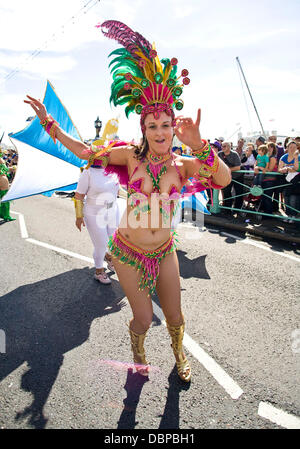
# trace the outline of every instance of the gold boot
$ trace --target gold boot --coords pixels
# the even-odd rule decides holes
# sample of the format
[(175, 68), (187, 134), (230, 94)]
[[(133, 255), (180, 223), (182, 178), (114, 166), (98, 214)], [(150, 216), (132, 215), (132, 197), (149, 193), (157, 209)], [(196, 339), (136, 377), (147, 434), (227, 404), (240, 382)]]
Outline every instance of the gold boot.
[(146, 359), (145, 357), (144, 342), (147, 332), (147, 331), (143, 334), (137, 334), (132, 331), (129, 326), (129, 330), (131, 341), (131, 345), (135, 367), (138, 373), (144, 376), (148, 376), (149, 370), (149, 364)]
[(172, 348), (176, 359), (176, 363), (178, 374), (181, 379), (186, 382), (190, 382), (191, 378), (191, 368), (187, 358), (183, 355), (182, 344), (184, 333), (185, 324), (184, 321), (181, 325), (177, 326), (171, 326), (168, 322), (167, 327), (172, 340)]

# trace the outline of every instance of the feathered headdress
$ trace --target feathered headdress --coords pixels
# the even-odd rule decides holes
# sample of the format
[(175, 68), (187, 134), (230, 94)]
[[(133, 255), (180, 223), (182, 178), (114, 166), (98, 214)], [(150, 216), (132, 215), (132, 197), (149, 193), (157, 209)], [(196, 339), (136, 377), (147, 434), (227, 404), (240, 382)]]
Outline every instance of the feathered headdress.
[(175, 118), (173, 108), (180, 111), (183, 107), (183, 101), (178, 98), (182, 95), (183, 86), (189, 84), (190, 80), (187, 76), (189, 71), (185, 69), (177, 77), (177, 65), (178, 61), (176, 58), (159, 60), (154, 44), (152, 45), (140, 34), (134, 31), (124, 24), (118, 21), (111, 20), (95, 26), (100, 28), (105, 36), (115, 40), (124, 47), (113, 51), (109, 56), (115, 56), (109, 65), (113, 79), (110, 100), (115, 106), (120, 105), (126, 105), (125, 111), (127, 118), (131, 111), (141, 115), (141, 126), (144, 134), (145, 129), (144, 122), (146, 114), (153, 113), (155, 119), (159, 117), (160, 112), (164, 111), (171, 116), (173, 121)]

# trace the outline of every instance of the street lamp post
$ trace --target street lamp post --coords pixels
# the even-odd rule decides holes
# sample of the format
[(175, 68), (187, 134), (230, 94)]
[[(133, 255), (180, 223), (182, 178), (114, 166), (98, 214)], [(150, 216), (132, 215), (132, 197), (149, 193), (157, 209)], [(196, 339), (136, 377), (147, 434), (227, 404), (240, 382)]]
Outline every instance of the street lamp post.
[(99, 136), (101, 128), (102, 128), (102, 122), (99, 118), (99, 116), (98, 116), (94, 123), (94, 124), (96, 131), (96, 135), (95, 140), (99, 139), (100, 136)]

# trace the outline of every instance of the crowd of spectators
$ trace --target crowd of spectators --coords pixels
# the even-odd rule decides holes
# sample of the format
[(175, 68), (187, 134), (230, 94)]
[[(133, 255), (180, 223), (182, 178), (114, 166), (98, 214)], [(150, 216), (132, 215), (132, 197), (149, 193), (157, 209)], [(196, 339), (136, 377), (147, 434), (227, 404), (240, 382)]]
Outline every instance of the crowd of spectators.
[(223, 209), (223, 213), (241, 213), (230, 209), (242, 209), (244, 201), (251, 187), (256, 186), (262, 188), (257, 191), (262, 193), (259, 195), (260, 203), (259, 211), (268, 214), (278, 213), (279, 208), (285, 212), (286, 216), (284, 220), (293, 223), (295, 218), (298, 218), (300, 206), (300, 178), (299, 167), (300, 137), (292, 138), (287, 137), (283, 143), (277, 143), (277, 135), (272, 135), (267, 139), (262, 136), (258, 137), (255, 142), (246, 143), (244, 139), (240, 138), (235, 149), (231, 142), (225, 142), (224, 139), (216, 139), (211, 145), (218, 155), (230, 169), (232, 173), (232, 182), (222, 190), (222, 204), (227, 209)]
[[(233, 142), (227, 142), (221, 137), (210, 142), (213, 149), (231, 170), (232, 174), (232, 182), (221, 191), (222, 198), (223, 212), (229, 214), (241, 214), (234, 209), (242, 209), (245, 198), (249, 192), (249, 188), (255, 185), (261, 187), (265, 193), (260, 196), (260, 211), (269, 214), (278, 213), (279, 209), (283, 210), (286, 214), (285, 221), (293, 222), (294, 218), (299, 217), (300, 201), (300, 175), (299, 171), (300, 151), (300, 136), (293, 138), (287, 137), (283, 143), (277, 141), (277, 135), (270, 135), (267, 140), (264, 136), (258, 137), (255, 142), (247, 142), (241, 137), (234, 148)], [(16, 150), (11, 148), (5, 149), (0, 149), (1, 157), (1, 163), (5, 164), (8, 170), (7, 177), (10, 185), (13, 180), (16, 172), (18, 161), (18, 154)], [(186, 147), (173, 147), (174, 153), (182, 155), (190, 155), (190, 149)]]
[(17, 166), (18, 162), (18, 154), (16, 150), (10, 148), (6, 149), (1, 149), (0, 147), (1, 161), (1, 162), (5, 164), (8, 169), (7, 177), (10, 184), (11, 184), (13, 180), (16, 173)]

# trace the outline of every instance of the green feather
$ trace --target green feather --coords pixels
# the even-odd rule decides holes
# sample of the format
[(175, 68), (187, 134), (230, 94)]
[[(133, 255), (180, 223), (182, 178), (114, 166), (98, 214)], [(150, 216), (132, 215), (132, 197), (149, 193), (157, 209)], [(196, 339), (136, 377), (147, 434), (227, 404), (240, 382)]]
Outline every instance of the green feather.
[(117, 98), (118, 95), (120, 91), (124, 89), (124, 85), (126, 81), (127, 80), (121, 79), (120, 80), (113, 83), (112, 82), (111, 89), (111, 97), (116, 98)]
[(121, 56), (119, 56), (115, 58), (109, 63), (109, 67), (110, 67), (114, 64), (117, 63), (121, 63), (126, 65), (128, 60), (129, 62), (130, 60), (130, 58)]
[(114, 77), (119, 73), (126, 73), (128, 72), (137, 77), (144, 79), (145, 75), (141, 72), (137, 65), (132, 61), (126, 60), (127, 61), (122, 61), (115, 63), (114, 67), (111, 68), (111, 72), (113, 77)]
[(130, 105), (126, 107), (125, 110), (126, 117), (128, 118), (129, 114), (135, 110), (135, 105)]
[(165, 58), (160, 61), (164, 67), (163, 68), (163, 69), (164, 74), (167, 67), (170, 62), (170, 59), (166, 58)]
[(174, 78), (178, 77), (176, 76), (177, 72), (177, 65), (174, 65), (171, 71), (170, 76), (170, 77)]
[(124, 48), (119, 48), (111, 52), (108, 56), (109, 57), (111, 57), (113, 55), (120, 55), (127, 56), (131, 57), (131, 54)]
[(133, 97), (132, 95), (127, 95), (123, 97), (116, 100), (115, 105), (122, 105), (127, 103), (134, 98)]

